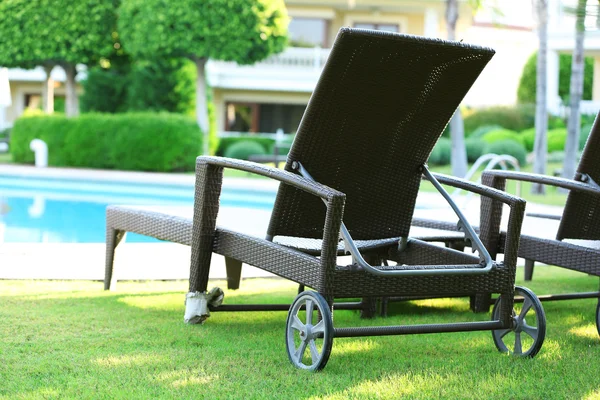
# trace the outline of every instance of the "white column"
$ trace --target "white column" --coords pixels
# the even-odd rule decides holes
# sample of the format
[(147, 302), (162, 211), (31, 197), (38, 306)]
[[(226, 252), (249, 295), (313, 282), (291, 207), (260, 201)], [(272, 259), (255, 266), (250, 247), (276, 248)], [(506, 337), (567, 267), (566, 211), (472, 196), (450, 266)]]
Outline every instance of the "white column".
[(553, 50), (548, 50), (547, 59), (547, 107), (549, 112), (556, 115), (560, 113), (561, 100), (559, 94), (559, 55), (557, 51)]
[(424, 36), (428, 37), (432, 37), (436, 38), (439, 37), (439, 19), (438, 10), (428, 6), (425, 10), (424, 21)]

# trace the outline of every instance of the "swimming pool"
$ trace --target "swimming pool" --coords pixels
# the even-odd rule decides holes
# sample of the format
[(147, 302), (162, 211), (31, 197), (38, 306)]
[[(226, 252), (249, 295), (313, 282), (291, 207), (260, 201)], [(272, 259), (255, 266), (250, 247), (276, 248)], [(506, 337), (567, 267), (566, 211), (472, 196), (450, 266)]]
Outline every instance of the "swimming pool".
[[(42, 177), (31, 177), (0, 175), (0, 242), (11, 243), (100, 243), (105, 241), (105, 209), (108, 204), (143, 205), (192, 206), (194, 189), (192, 185), (148, 183)], [(270, 210), (274, 204), (275, 190), (247, 185), (242, 189), (224, 185), (221, 197), (221, 205), (225, 207), (241, 207), (260, 210)], [(127, 242), (150, 242), (156, 239), (134, 234), (128, 234)]]

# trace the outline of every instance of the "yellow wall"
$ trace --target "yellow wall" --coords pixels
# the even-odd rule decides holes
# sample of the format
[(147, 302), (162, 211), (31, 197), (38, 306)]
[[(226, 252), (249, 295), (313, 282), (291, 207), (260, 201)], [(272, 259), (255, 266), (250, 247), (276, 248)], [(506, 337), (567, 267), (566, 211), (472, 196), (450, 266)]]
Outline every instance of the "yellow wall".
[[(43, 82), (27, 82), (11, 81), (10, 84), (12, 103), (12, 105), (6, 109), (6, 121), (11, 124), (25, 111), (25, 95), (41, 95)], [(54, 90), (56, 96), (65, 96), (65, 92), (64, 83), (60, 83)], [(80, 85), (78, 85), (78, 94), (81, 94), (83, 91)]]

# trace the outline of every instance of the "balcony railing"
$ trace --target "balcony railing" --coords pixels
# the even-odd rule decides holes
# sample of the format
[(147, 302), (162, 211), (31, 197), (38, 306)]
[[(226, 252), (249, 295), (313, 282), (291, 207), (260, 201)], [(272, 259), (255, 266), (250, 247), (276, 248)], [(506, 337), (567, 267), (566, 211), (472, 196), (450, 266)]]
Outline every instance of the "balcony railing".
[(291, 47), (280, 53), (252, 65), (239, 65), (233, 62), (218, 61), (210, 60), (207, 66), (207, 74), (210, 84), (214, 87), (218, 88), (264, 90), (313, 91), (320, 73), (330, 53), (330, 49), (312, 48), (297, 48)]

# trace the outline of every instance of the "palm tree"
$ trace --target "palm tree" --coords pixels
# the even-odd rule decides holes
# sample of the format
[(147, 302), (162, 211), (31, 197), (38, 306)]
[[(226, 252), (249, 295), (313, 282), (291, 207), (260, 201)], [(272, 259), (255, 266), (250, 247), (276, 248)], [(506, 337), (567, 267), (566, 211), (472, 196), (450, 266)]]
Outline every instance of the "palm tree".
[[(544, 175), (546, 173), (547, 145), (547, 129), (548, 123), (546, 79), (547, 81), (547, 38), (548, 4), (548, 0), (534, 0), (535, 14), (537, 18), (537, 26), (539, 45), (537, 60), (536, 81), (536, 108), (535, 121), (536, 133), (534, 145), (534, 154), (535, 156), (533, 168), (535, 173)], [(544, 185), (538, 184), (533, 184), (531, 189), (532, 193), (541, 194), (545, 194), (545, 189)]]
[(575, 174), (576, 162), (576, 154), (578, 149), (580, 130), (580, 104), (583, 93), (584, 63), (584, 51), (583, 47), (585, 34), (585, 26), (586, 6), (587, 0), (578, 0), (577, 6), (574, 11), (576, 16), (576, 28), (575, 45), (572, 56), (572, 65), (570, 85), (569, 108), (569, 113), (567, 129), (567, 137), (565, 147), (565, 157), (563, 167), (562, 176), (571, 180)]
[[(457, 110), (450, 121), (450, 131), (452, 147), (451, 154), (451, 160), (452, 174), (455, 176), (464, 177), (467, 172), (467, 159), (465, 142), (464, 137), (464, 124), (459, 110)], [(459, 14), (457, 0), (446, 0), (446, 12), (447, 38), (450, 40), (455, 40), (456, 30), (456, 24)]]

